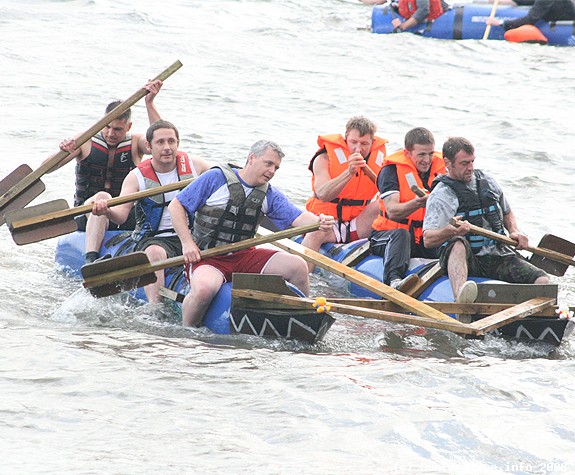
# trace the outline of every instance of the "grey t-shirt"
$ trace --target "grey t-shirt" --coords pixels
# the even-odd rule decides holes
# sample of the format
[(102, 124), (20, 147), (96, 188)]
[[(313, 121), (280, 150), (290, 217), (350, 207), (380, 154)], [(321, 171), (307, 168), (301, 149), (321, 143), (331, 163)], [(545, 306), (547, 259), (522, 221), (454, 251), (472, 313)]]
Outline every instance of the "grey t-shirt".
[[(429, 229), (434, 230), (443, 228), (449, 224), (449, 220), (455, 216), (459, 206), (459, 202), (457, 196), (449, 186), (443, 183), (438, 183), (431, 193), (427, 201), (426, 210), (423, 226), (423, 231)], [(504, 215), (510, 213), (510, 207), (500, 187), (493, 177), (484, 173), (490, 188), (498, 194), (499, 198), (499, 204)], [(490, 254), (503, 255), (507, 255), (513, 252), (509, 249), (501, 246), (491, 245), (487, 245), (482, 248), (477, 255), (485, 255)], [(471, 190), (476, 191), (476, 180), (475, 177), (467, 185)]]

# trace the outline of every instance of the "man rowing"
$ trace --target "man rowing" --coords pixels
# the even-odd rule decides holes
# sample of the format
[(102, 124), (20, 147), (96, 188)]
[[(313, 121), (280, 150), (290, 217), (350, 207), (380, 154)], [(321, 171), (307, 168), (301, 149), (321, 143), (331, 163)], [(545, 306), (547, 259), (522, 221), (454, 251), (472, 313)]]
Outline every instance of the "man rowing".
[(201, 259), (200, 251), (213, 247), (245, 240), (254, 237), (262, 217), (266, 216), (280, 229), (321, 222), (321, 229), (315, 233), (325, 233), (331, 231), (334, 223), (333, 217), (321, 214), (317, 216), (310, 212), (303, 212), (292, 204), (283, 193), (269, 184), (281, 164), (284, 153), (276, 143), (262, 139), (251, 146), (245, 166), (239, 169), (224, 165), (213, 168), (202, 175), (178, 194), (169, 205), (173, 226), (181, 241), (183, 253), (186, 263), (186, 275), (191, 288), (182, 303), (182, 322), (184, 326), (199, 326), (211, 302), (223, 284), (230, 281), (234, 272), (269, 274), (278, 274), (301, 290), (305, 295), (309, 295), (309, 278), (307, 265), (303, 258), (272, 249), (250, 248), (223, 256)]
[[(197, 176), (209, 168), (209, 164), (204, 160), (197, 157), (189, 157), (186, 153), (178, 151), (179, 141), (179, 131), (171, 122), (160, 120), (153, 123), (146, 132), (146, 144), (152, 155), (151, 159), (142, 162), (126, 176), (119, 196), (124, 196), (148, 189), (170, 184)], [(174, 231), (167, 206), (177, 192), (173, 191), (138, 200), (135, 205), (136, 226), (131, 238), (136, 241), (134, 251), (144, 251), (152, 262), (182, 255), (181, 243)], [(92, 214), (96, 216), (104, 216), (112, 222), (119, 225), (125, 222), (134, 206), (134, 201), (109, 208), (106, 199), (98, 199), (93, 203)], [(160, 299), (159, 290), (164, 284), (164, 270), (156, 271), (157, 281), (144, 287), (147, 299), (151, 303), (158, 303)]]
[[(467, 281), (468, 276), (485, 277), (513, 283), (525, 283), (546, 284), (550, 282), (546, 273), (517, 255), (511, 248), (489, 239), (470, 233), (470, 224), (503, 234), (507, 229), (510, 238), (518, 242), (517, 250), (528, 246), (528, 237), (519, 230), (515, 216), (498, 183), (488, 174), (474, 167), (475, 157), (473, 145), (466, 139), (461, 137), (451, 137), (444, 143), (442, 151), (448, 173), (436, 178), (433, 189), (429, 197), (423, 227), (424, 245), (429, 248), (441, 246), (440, 263), (442, 267), (448, 274), (455, 299), (461, 303), (473, 302), (477, 296), (477, 287), (474, 281)], [(450, 224), (450, 219), (456, 216), (463, 218), (458, 227)]]

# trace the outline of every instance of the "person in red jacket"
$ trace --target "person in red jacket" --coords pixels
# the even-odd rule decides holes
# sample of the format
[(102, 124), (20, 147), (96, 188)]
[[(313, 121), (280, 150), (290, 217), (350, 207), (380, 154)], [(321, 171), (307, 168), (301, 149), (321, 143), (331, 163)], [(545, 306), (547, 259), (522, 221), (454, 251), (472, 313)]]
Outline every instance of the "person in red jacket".
[[(378, 203), (372, 199), (377, 195), (376, 178), (383, 164), (386, 153), (386, 140), (374, 135), (377, 129), (374, 123), (365, 117), (353, 117), (347, 122), (345, 135), (335, 134), (318, 136), (319, 149), (310, 161), (309, 169), (312, 173), (312, 184), (313, 196), (306, 202), (306, 209), (318, 215), (323, 214), (336, 218), (336, 223), (331, 232), (307, 234), (302, 242), (303, 245), (317, 251), (324, 242), (346, 243), (369, 236), (372, 224), (378, 213)], [(310, 264), (310, 272), (316, 267)]]
[(370, 240), (372, 254), (384, 257), (383, 282), (400, 291), (403, 286), (408, 284), (409, 279), (416, 279), (415, 274), (404, 278), (411, 257), (437, 258), (436, 249), (428, 249), (424, 246), (422, 229), (428, 195), (418, 196), (412, 189), (413, 183), (423, 190), (430, 191), (433, 180), (438, 176), (447, 173), (441, 153), (434, 151), (435, 141), (431, 132), (424, 128), (418, 127), (406, 132), (403, 149), (387, 157), (378, 178), (377, 183), (380, 192), (379, 201), (380, 214), (374, 222)]

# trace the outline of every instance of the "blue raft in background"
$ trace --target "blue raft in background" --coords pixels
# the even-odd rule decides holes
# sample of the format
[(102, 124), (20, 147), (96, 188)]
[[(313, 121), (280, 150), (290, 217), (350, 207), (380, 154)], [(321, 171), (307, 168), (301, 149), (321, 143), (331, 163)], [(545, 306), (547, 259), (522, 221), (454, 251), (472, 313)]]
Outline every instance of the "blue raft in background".
[[(432, 22), (422, 23), (405, 31), (432, 38), (460, 40), (463, 39), (482, 39), (486, 29), (485, 20), (491, 15), (492, 5), (486, 4), (467, 4), (463, 5), (456, 5)], [(539, 21), (536, 26), (547, 39), (549, 45), (564, 46), (575, 46), (575, 22), (571, 21), (546, 22)], [(373, 33), (384, 34), (393, 33), (394, 28), (391, 21), (395, 18), (404, 19), (394, 11), (389, 4), (374, 6), (371, 19), (371, 28)], [(498, 8), (495, 17), (501, 21), (518, 18), (526, 15), (529, 7), (516, 7), (505, 5)], [(488, 39), (493, 40), (504, 40), (504, 29), (499, 26), (492, 26)]]

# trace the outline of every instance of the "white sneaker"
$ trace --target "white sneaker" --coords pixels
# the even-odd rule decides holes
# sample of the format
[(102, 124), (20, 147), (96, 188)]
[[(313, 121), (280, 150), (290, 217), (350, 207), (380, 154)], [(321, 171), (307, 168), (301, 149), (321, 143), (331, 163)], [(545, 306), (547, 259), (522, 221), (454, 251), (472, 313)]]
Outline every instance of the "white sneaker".
[(478, 293), (477, 284), (473, 281), (466, 281), (460, 289), (456, 299), (456, 303), (472, 303), (476, 300)]
[(416, 274), (411, 274), (401, 279), (395, 279), (390, 282), (390, 287), (396, 290), (401, 291), (407, 290), (411, 288), (419, 279)]

